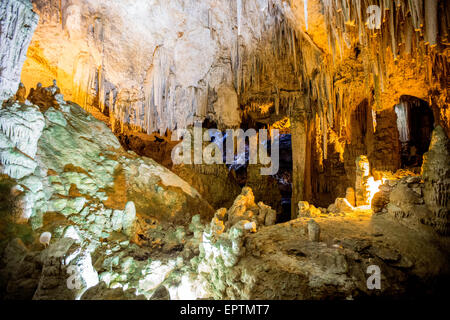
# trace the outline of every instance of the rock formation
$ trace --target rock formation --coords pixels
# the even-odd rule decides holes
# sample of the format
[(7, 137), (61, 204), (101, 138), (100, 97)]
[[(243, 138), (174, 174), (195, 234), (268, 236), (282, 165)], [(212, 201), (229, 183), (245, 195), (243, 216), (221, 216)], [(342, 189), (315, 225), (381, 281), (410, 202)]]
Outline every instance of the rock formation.
[(449, 213), (450, 205), (449, 201), (450, 195), (450, 164), (449, 141), (442, 127), (438, 126), (433, 132), (429, 151), (424, 156), (424, 162), (422, 168), (422, 174), (424, 181), (424, 187), (423, 191), (425, 203), (434, 215), (432, 224), (437, 231), (444, 235), (448, 235), (450, 231), (449, 220)]
[[(8, 192), (19, 192), (12, 205), (14, 209), (1, 223), (24, 224), (29, 225), (35, 238), (31, 249), (42, 248), (42, 232), (51, 234), (51, 238), (43, 242), (47, 247), (38, 257), (34, 250), (32, 262), (40, 268), (29, 272), (42, 273), (35, 285), (34, 299), (73, 299), (80, 296), (84, 290), (98, 284), (100, 275), (94, 269), (91, 255), (103, 242), (120, 244), (143, 241), (138, 235), (146, 231), (144, 220), (173, 221), (181, 224), (190, 222), (192, 216), (199, 211), (204, 218), (211, 217), (213, 210), (193, 188), (177, 176), (149, 159), (140, 158), (123, 150), (116, 138), (103, 123), (95, 119), (76, 105), (60, 100), (56, 107), (39, 106), (17, 102), (7, 103), (1, 112), (3, 142), (1, 163), (3, 172), (16, 179), (16, 186), (10, 186)], [(80, 287), (75, 291), (67, 289), (66, 281), (70, 276), (68, 269), (72, 264), (80, 276)], [(19, 276), (17, 287), (8, 289), (8, 298), (17, 294), (15, 290), (24, 286), (31, 286), (31, 282), (25, 278), (27, 274)], [(5, 272), (12, 272), (7, 262)], [(55, 89), (52, 101), (59, 95)], [(78, 153), (73, 153), (74, 148), (78, 148)]]

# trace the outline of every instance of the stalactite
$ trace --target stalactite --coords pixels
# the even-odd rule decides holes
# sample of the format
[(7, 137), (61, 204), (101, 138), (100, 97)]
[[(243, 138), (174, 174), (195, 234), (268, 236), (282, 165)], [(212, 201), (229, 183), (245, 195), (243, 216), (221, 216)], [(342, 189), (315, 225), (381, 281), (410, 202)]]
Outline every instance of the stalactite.
[(405, 102), (401, 102), (401, 103), (395, 106), (395, 111), (397, 115), (397, 125), (399, 132), (400, 137), (400, 141), (404, 143), (409, 141), (410, 133), (409, 134), (408, 113), (408, 106), (403, 103)]
[(438, 5), (438, 0), (428, 0), (423, 2), (425, 2), (425, 12), (426, 34), (426, 39), (429, 44), (433, 47), (437, 45), (438, 19), (437, 13)]
[(308, 0), (304, 0), (304, 8), (305, 24), (306, 30), (308, 30)]
[(238, 36), (242, 35), (241, 34), (242, 15), (242, 0), (236, 0), (237, 6), (237, 16), (238, 32)]

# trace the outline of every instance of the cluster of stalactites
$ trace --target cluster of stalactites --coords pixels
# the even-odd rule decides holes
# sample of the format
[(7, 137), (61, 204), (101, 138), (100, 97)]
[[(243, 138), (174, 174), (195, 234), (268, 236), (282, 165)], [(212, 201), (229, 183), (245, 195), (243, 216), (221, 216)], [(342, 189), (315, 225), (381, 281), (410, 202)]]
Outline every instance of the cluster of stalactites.
[[(345, 47), (351, 44), (348, 36), (356, 32), (358, 41), (361, 45), (368, 46), (375, 41), (390, 46), (395, 59), (401, 52), (412, 54), (414, 49), (420, 50), (419, 41), (431, 47), (436, 47), (439, 42), (443, 45), (448, 44), (448, 29), (449, 25), (448, 16), (445, 12), (445, 0), (370, 0), (324, 0), (325, 14), (327, 25), (330, 46), (334, 53), (338, 50), (342, 56)], [(443, 9), (442, 13), (438, 15), (439, 9)]]
[[(213, 74), (215, 69), (227, 69), (213, 65), (209, 73), (195, 86), (185, 86), (177, 76), (177, 70), (173, 54), (163, 46), (155, 48), (152, 64), (148, 70), (142, 87), (136, 88), (120, 89), (107, 82), (101, 69), (91, 68), (75, 80), (74, 88), (88, 88), (77, 91), (77, 101), (84, 106), (88, 105), (90, 92), (98, 92), (98, 106), (103, 112), (107, 107), (112, 117), (119, 122), (148, 133), (159, 131), (163, 135), (167, 130), (172, 131), (178, 128), (185, 128), (193, 124), (196, 120), (205, 118), (208, 112), (215, 112), (210, 104), (214, 99), (209, 96), (211, 92), (209, 82), (211, 78), (227, 78), (227, 75), (221, 75)], [(229, 60), (233, 84), (238, 94), (242, 94), (252, 86), (257, 86), (261, 81), (261, 77), (268, 72), (274, 72), (271, 62), (275, 56), (279, 59), (283, 57), (293, 55), (296, 70), (299, 63), (305, 64), (295, 57), (299, 49), (298, 37), (287, 24), (284, 18), (284, 7), (281, 0), (267, 0), (267, 10), (257, 17), (259, 21), (254, 21), (252, 16), (251, 32), (249, 34), (249, 18), (255, 11), (259, 12), (264, 5), (248, 1), (236, 0), (235, 4), (231, 4), (231, 13), (236, 15), (237, 28), (233, 28), (233, 43), (229, 44), (229, 56), (220, 57), (218, 64)], [(213, 36), (215, 32), (214, 16), (210, 13), (208, 17), (208, 26)], [(270, 39), (270, 48), (255, 52), (256, 47), (264, 48), (267, 44), (266, 39)], [(286, 34), (290, 34), (287, 41), (284, 41)], [(303, 74), (298, 70), (296, 77)], [(85, 84), (81, 78), (88, 79)], [(82, 65), (91, 65), (88, 61)], [(283, 53), (278, 52), (283, 46)]]
[(346, 50), (351, 48), (357, 43), (367, 52), (368, 58), (365, 67), (367, 73), (373, 73), (373, 79), (376, 93), (383, 92), (386, 85), (388, 65), (400, 58), (415, 58), (415, 64), (422, 72), (426, 71), (427, 80), (431, 85), (433, 82), (442, 83), (442, 87), (446, 88), (448, 64), (447, 59), (442, 53), (449, 42), (448, 28), (450, 25), (445, 0), (353, 0), (324, 0), (325, 18), (330, 50), (334, 60), (344, 58)]
[(250, 53), (243, 50), (237, 58), (239, 68), (235, 68), (235, 81), (241, 104), (246, 106), (243, 114), (256, 112), (262, 115), (267, 114), (266, 107), (270, 107), (270, 111), (278, 115), (286, 115), (294, 119), (299, 111), (305, 113), (310, 120), (317, 119), (314, 127), (317, 135), (316, 142), (320, 151), (320, 158), (327, 159), (329, 134), (334, 132), (341, 133), (349, 116), (348, 111), (344, 106), (345, 91), (335, 85), (329, 63), (323, 63), (327, 58), (323, 51), (316, 46), (307, 35), (299, 29), (284, 15), (279, 14), (272, 28), (267, 31), (255, 51)]
[(294, 109), (300, 108), (311, 114), (326, 113), (328, 109), (332, 109), (331, 105), (334, 101), (334, 91), (332, 87), (332, 78), (326, 63), (323, 63), (324, 54), (302, 31), (294, 27), (292, 23), (280, 13), (276, 18), (273, 26), (265, 32), (260, 44), (251, 52), (242, 47), (237, 50), (237, 56), (234, 60), (234, 76), (237, 92), (240, 97), (240, 103), (253, 110), (255, 105), (264, 105), (268, 103), (273, 103), (276, 114), (284, 114), (291, 115)]

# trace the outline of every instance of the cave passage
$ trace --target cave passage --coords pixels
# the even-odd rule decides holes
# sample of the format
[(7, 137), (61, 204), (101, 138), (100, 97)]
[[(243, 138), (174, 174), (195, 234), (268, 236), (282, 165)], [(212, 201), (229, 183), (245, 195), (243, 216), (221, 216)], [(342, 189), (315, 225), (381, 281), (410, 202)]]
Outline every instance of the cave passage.
[(399, 137), (401, 144), (401, 168), (416, 168), (422, 165), (424, 153), (428, 151), (430, 145), (432, 133), (434, 126), (434, 118), (432, 110), (427, 102), (412, 96), (402, 96), (399, 104), (394, 107), (397, 115), (397, 125), (399, 132)]
[(293, 167), (292, 158), (292, 153), (291, 134), (280, 134), (280, 168), (278, 173), (275, 177), (278, 183), (279, 188), (281, 195), (281, 213), (278, 217), (278, 222), (285, 222), (290, 220), (291, 216), (292, 185), (292, 171)]
[[(277, 220), (278, 223), (289, 221), (291, 217), (292, 180), (292, 172), (293, 168), (292, 153), (291, 134), (279, 134), (279, 171), (274, 175), (268, 178), (273, 181), (281, 196), (281, 200), (274, 197), (271, 199), (257, 199), (260, 201), (269, 201), (277, 204), (274, 206), (280, 210)], [(227, 165), (230, 171), (234, 171), (233, 175), (241, 188), (248, 184), (249, 180), (248, 174), (249, 156), (249, 142), (247, 138), (245, 141), (245, 155), (235, 154), (236, 159), (241, 157), (245, 157), (245, 164), (239, 164)], [(265, 144), (267, 147), (268, 154), (271, 155), (271, 138)], [(225, 162), (226, 148), (226, 144), (223, 144), (224, 148), (223, 153)], [(223, 135), (223, 139), (226, 139), (226, 134), (224, 131)], [(263, 181), (262, 176), (259, 180)]]

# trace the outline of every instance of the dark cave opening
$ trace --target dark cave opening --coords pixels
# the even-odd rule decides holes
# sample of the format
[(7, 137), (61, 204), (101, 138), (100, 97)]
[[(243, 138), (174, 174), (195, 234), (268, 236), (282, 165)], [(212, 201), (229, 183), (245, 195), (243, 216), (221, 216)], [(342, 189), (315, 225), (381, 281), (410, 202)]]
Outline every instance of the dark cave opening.
[(280, 154), (280, 167), (278, 172), (275, 176), (278, 183), (279, 188), (281, 195), (281, 212), (278, 217), (277, 222), (279, 223), (289, 221), (291, 218), (291, 210), (292, 188), (292, 172), (293, 170), (291, 134), (280, 134), (280, 146), (279, 150)]
[[(272, 206), (278, 209), (277, 224), (291, 220), (292, 177), (293, 166), (292, 157), (292, 153), (291, 134), (287, 134), (281, 133), (279, 136), (279, 171), (274, 175), (267, 178), (274, 183), (279, 191), (281, 198), (279, 199), (257, 199), (257, 201), (272, 202)], [(247, 138), (245, 141), (245, 164), (243, 165), (239, 164), (227, 165), (234, 173), (233, 175), (241, 188), (249, 183), (249, 142)], [(266, 143), (268, 155), (272, 157), (271, 143), (272, 141), (270, 136), (269, 139)], [(255, 124), (256, 130), (263, 129), (267, 127), (257, 122)], [(260, 175), (260, 183), (263, 184), (267, 181)], [(224, 158), (226, 151), (226, 145), (224, 145)], [(242, 130), (248, 130), (244, 127), (241, 127)], [(223, 138), (227, 138), (225, 132)]]
[(399, 104), (394, 107), (397, 114), (397, 125), (399, 132), (401, 147), (401, 168), (414, 168), (421, 167), (424, 153), (428, 151), (430, 145), (432, 133), (434, 126), (434, 116), (432, 110), (427, 102), (418, 98), (411, 96), (402, 96)]

